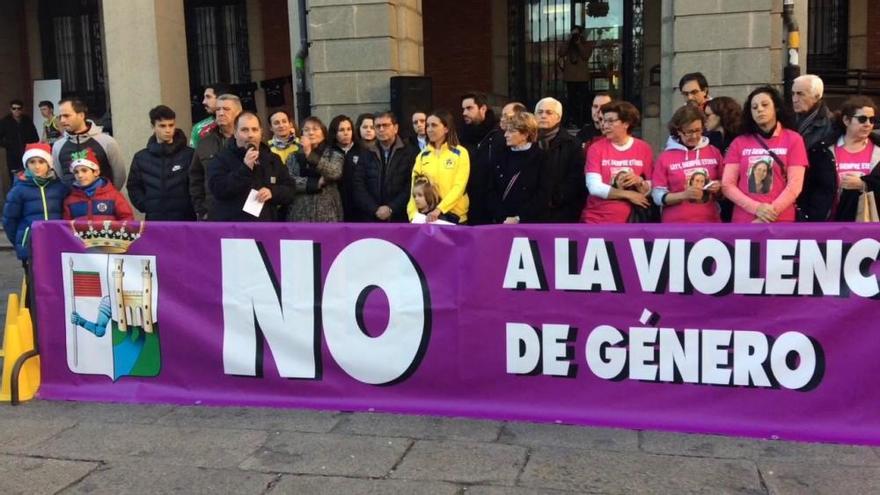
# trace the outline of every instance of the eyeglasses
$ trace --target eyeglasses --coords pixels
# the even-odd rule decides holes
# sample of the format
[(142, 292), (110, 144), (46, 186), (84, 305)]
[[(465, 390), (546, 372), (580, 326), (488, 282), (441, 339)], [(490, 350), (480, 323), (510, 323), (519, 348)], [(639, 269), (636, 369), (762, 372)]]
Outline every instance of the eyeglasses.
[(604, 126), (604, 124), (608, 124), (610, 125), (620, 121), (622, 120), (618, 118), (608, 119), (610, 118), (603, 118), (601, 122)]
[(695, 136), (701, 134), (702, 134), (703, 130), (702, 128), (700, 129), (686, 131), (682, 129), (677, 130), (681, 135), (688, 136)]
[(390, 128), (393, 124), (389, 123), (376, 123), (375, 126), (378, 129), (386, 128)]
[(870, 122), (874, 126), (878, 121), (876, 116), (859, 115), (855, 115), (854, 114), (853, 119), (857, 121), (861, 124), (865, 124)]
[(12, 105), (11, 110), (16, 111), (24, 110), (23, 109), (23, 107), (19, 106), (13, 106)]
[(698, 89), (693, 89), (695, 90), (687, 91), (681, 91), (681, 95), (685, 97), (691, 96), (695, 96), (702, 92), (702, 90)]

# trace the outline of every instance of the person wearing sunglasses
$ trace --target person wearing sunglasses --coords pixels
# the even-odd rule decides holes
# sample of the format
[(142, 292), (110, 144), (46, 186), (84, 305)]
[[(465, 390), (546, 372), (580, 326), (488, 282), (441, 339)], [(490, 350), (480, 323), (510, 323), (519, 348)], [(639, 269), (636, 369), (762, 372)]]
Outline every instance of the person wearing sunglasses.
[[(880, 137), (873, 133), (878, 121), (877, 105), (871, 98), (864, 96), (853, 96), (844, 102), (840, 109), (840, 115), (836, 123), (840, 136), (835, 142), (826, 148), (823, 162), (820, 166), (831, 170), (830, 178), (826, 178), (824, 182), (812, 181), (808, 183), (812, 189), (805, 190), (805, 204), (813, 207), (811, 220), (855, 221), (860, 193), (867, 191), (880, 191), (880, 167), (876, 167), (880, 161)], [(831, 206), (819, 211), (816, 205), (827, 205)], [(831, 201), (820, 202), (820, 199), (829, 197)], [(821, 177), (829, 177), (827, 173)]]
[(10, 113), (0, 121), (0, 146), (4, 147), (6, 151), (10, 187), (15, 181), (15, 175), (22, 170), (22, 157), (26, 144), (39, 142), (39, 135), (31, 118), (24, 113), (24, 104), (22, 100), (16, 99), (10, 102)]

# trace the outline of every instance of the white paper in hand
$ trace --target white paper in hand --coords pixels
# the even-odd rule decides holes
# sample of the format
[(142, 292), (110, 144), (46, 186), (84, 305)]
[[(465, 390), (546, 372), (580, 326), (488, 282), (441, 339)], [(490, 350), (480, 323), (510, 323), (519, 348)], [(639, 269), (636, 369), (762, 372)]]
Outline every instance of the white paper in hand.
[(264, 205), (264, 203), (257, 200), (258, 191), (253, 189), (249, 193), (243, 207), (243, 211), (255, 217), (259, 217)]

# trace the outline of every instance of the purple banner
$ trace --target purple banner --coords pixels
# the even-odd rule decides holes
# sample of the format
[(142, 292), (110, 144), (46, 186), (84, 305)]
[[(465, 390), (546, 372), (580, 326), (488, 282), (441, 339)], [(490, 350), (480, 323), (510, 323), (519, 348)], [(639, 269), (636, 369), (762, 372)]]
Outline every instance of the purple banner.
[(46, 222), (34, 227), (34, 264), (42, 374), (41, 398), (58, 399), (367, 410), (542, 421), (880, 445), (880, 394), (871, 385), (880, 372), (878, 328), (878, 227), (867, 224), (772, 225), (512, 226), (469, 228), (422, 225), (212, 224), (150, 223), (138, 234), (135, 226), (93, 226), (91, 234), (74, 235), (70, 223)]

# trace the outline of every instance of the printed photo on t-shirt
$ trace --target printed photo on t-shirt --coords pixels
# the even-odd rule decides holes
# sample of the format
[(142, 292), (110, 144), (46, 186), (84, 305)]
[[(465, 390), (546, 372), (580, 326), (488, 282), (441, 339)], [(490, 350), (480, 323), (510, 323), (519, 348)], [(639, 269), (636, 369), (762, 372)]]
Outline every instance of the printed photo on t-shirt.
[(696, 187), (700, 189), (702, 193), (701, 199), (692, 199), (688, 201), (692, 202), (704, 203), (709, 201), (709, 194), (704, 188), (709, 182), (709, 177), (707, 169), (703, 168), (693, 168), (686, 171), (686, 174), (688, 187)]
[(618, 189), (623, 189), (625, 188), (621, 185), (622, 179), (632, 172), (632, 169), (628, 167), (612, 167), (610, 171), (611, 173), (612, 181), (611, 186)]
[(749, 181), (749, 192), (755, 194), (769, 194), (772, 188), (773, 178), (773, 173), (772, 169), (773, 161), (770, 157), (763, 157), (758, 159), (750, 165), (748, 173)]

